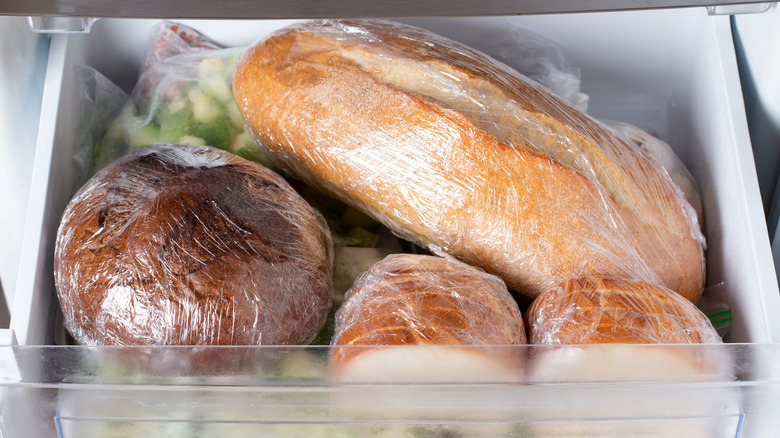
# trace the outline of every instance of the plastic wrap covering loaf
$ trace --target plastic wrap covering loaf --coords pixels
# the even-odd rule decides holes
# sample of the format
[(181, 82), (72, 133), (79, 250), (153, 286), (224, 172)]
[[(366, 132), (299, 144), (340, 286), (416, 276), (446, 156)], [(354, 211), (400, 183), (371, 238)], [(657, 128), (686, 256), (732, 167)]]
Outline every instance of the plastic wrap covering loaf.
[[(394, 375), (404, 379), (439, 380), (450, 372), (470, 376), (474, 373), (486, 373), (493, 378), (502, 373), (518, 372), (519, 358), (507, 358), (506, 349), (500, 354), (490, 354), (488, 350), (471, 350), (466, 348), (438, 349), (431, 352), (418, 348), (408, 350), (389, 348), (384, 346), (406, 346), (443, 345), (452, 346), (525, 344), (526, 340), (521, 312), (501, 279), (457, 260), (425, 255), (391, 254), (357, 278), (336, 315), (332, 362), (334, 370), (342, 377), (379, 379)], [(348, 348), (355, 346), (366, 346), (378, 348)]]
[(331, 303), (332, 285), (331, 275), (332, 249), (329, 233), (320, 216), (277, 174), (257, 164), (211, 147), (161, 144), (137, 149), (97, 173), (78, 191), (65, 210), (57, 238), (54, 265), (55, 280), (66, 326), (79, 343), (90, 344), (296, 344), (310, 342), (325, 319)]
[(546, 291), (536, 299), (526, 313), (530, 343), (538, 344), (601, 344), (610, 343), (633, 344), (720, 343), (721, 339), (706, 316), (694, 305), (668, 289), (639, 281), (629, 281), (605, 277), (588, 277), (569, 280)]
[(313, 21), (287, 28), (249, 47), (238, 60), (233, 91), (243, 115), (275, 165), (380, 220), (400, 235), (439, 254), (447, 253), (502, 277), (509, 287), (531, 298), (570, 277), (595, 274), (640, 279), (664, 285), (695, 302), (701, 293), (704, 277), (704, 240), (692, 210), (676, 186), (656, 162), (630, 142), (511, 69), (470, 48), (423, 30), (390, 22), (369, 20), (361, 21)]

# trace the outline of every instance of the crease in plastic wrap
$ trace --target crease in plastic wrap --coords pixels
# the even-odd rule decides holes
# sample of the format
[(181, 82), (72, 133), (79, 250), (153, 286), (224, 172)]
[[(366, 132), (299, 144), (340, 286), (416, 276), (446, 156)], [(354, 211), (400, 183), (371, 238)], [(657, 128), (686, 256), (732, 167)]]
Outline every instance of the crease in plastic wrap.
[[(440, 381), (456, 377), (475, 379), (474, 374), (486, 379), (512, 376), (516, 379), (523, 370), (518, 349), (474, 350), (458, 346), (492, 346), (525, 344), (526, 340), (521, 311), (500, 278), (484, 271), (451, 258), (412, 254), (390, 254), (360, 275), (347, 293), (336, 317), (331, 364), (336, 375), (344, 379)], [(430, 352), (419, 346), (440, 346)]]
[(206, 145), (229, 151), (247, 159), (268, 165), (245, 124), (233, 97), (232, 80), (236, 61), (244, 47), (223, 48), (197, 31), (181, 24), (167, 21), (159, 24), (152, 33), (145, 57), (139, 72), (139, 77), (123, 110), (109, 125), (95, 148), (95, 171), (133, 149), (149, 144), (161, 143)]
[(330, 235), (322, 217), (301, 198), (282, 177), (264, 167), (218, 149), (203, 146), (157, 144), (134, 150), (97, 173), (77, 192), (65, 210), (57, 236), (54, 264), (55, 282), (67, 329), (80, 344), (202, 345), (219, 344), (304, 344), (312, 340), (325, 320), (331, 304), (333, 251)]
[(283, 171), (374, 217), (402, 237), (441, 254), (450, 255), (501, 277), (511, 289), (532, 299), (545, 290), (571, 277), (596, 274), (643, 280), (668, 287), (695, 302), (701, 293), (705, 276), (704, 239), (693, 210), (666, 172), (648, 155), (625, 138), (503, 64), (461, 44), (417, 28), (379, 20), (321, 20), (291, 26), (251, 45), (238, 61), (233, 90), (242, 113), (271, 161)]

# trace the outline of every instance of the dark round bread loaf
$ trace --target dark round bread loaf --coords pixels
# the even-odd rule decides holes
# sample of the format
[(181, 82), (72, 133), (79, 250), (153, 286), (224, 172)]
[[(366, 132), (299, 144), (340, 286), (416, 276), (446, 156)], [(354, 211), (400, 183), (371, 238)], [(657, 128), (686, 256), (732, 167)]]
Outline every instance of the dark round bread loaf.
[(71, 200), (63, 215), (57, 239), (54, 266), (55, 281), (67, 328), (81, 344), (209, 345), (214, 344), (299, 344), (311, 342), (325, 319), (331, 304), (332, 284), (331, 276), (332, 248), (330, 235), (322, 218), (276, 173), (229, 153), (209, 147), (159, 144), (138, 149), (97, 173)]

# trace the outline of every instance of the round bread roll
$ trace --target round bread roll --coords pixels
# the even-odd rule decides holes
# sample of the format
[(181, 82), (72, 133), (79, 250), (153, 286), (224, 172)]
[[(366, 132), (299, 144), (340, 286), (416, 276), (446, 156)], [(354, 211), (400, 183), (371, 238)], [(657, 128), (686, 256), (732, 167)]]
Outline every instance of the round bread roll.
[[(727, 382), (731, 375), (729, 354), (722, 349), (721, 340), (705, 315), (690, 302), (672, 291), (640, 281), (630, 281), (606, 277), (589, 277), (569, 280), (542, 293), (525, 313), (530, 342), (536, 344), (529, 353), (528, 382), (566, 382), (574, 385), (589, 384), (589, 389), (541, 392), (535, 401), (541, 408), (533, 413), (546, 421), (532, 422), (536, 437), (557, 437), (628, 436), (635, 437), (718, 437), (723, 427), (721, 415), (738, 412), (738, 394), (729, 388), (710, 384), (697, 386), (691, 382)], [(549, 421), (556, 418), (577, 419), (573, 421)]]
[(660, 344), (677, 343), (720, 343), (721, 339), (706, 316), (693, 304), (670, 290), (641, 281), (632, 281), (606, 277), (595, 276), (572, 279), (548, 290), (536, 299), (525, 314), (531, 344), (603, 344), (607, 343), (638, 344), (656, 343)]
[(97, 173), (78, 191), (65, 210), (58, 233), (54, 262), (55, 282), (67, 330), (82, 344), (200, 345), (223, 344), (301, 344), (311, 341), (327, 317), (332, 295), (332, 244), (324, 220), (276, 173), (229, 153), (205, 146), (157, 144), (135, 150)]
[[(485, 348), (462, 348), (466, 346), (489, 346), (526, 343), (522, 314), (500, 278), (458, 261), (434, 256), (407, 254), (394, 254), (388, 256), (360, 275), (347, 293), (343, 304), (337, 313), (333, 345), (348, 348), (334, 348), (331, 363), (336, 375), (343, 379), (368, 380), (438, 381), (464, 378), (468, 381), (517, 377), (519, 366), (518, 361), (507, 358), (505, 354)], [(459, 346), (455, 348), (398, 348), (393, 346)], [(516, 353), (517, 349), (505, 349), (504, 353)], [(366, 346), (378, 348), (361, 348), (355, 346)]]

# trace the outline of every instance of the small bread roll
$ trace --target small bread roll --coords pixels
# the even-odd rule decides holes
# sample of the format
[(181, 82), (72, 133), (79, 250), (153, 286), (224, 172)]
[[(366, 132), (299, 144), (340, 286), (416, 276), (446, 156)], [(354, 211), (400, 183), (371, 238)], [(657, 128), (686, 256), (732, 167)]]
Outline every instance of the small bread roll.
[(531, 344), (594, 344), (617, 343), (625, 344), (672, 343), (720, 343), (721, 339), (706, 316), (694, 305), (669, 289), (640, 281), (631, 281), (613, 278), (596, 276), (572, 279), (548, 290), (536, 299), (526, 313), (529, 336)]
[[(635, 437), (720, 437), (722, 419), (712, 413), (735, 413), (738, 409), (738, 398), (734, 392), (716, 385), (691, 388), (684, 386), (691, 382), (729, 379), (731, 372), (729, 355), (717, 346), (700, 344), (721, 344), (721, 339), (705, 315), (691, 303), (668, 289), (643, 282), (603, 277), (589, 277), (569, 280), (541, 294), (525, 314), (530, 342), (535, 345), (529, 357), (529, 382), (568, 382), (574, 384), (592, 384), (588, 391), (542, 392), (538, 402), (547, 409), (540, 409), (534, 414), (547, 420), (534, 423), (535, 434), (544, 437), (630, 436)], [(657, 390), (647, 386), (648, 382), (658, 384)], [(569, 421), (548, 421), (552, 418), (565, 418)]]
[(81, 344), (203, 345), (210, 344), (302, 344), (311, 341), (327, 316), (332, 297), (332, 243), (324, 220), (278, 175), (264, 167), (218, 149), (200, 146), (159, 144), (137, 149), (97, 173), (78, 191), (65, 210), (58, 233), (54, 261), (55, 282), (67, 328)]
[(383, 432), (405, 437), (415, 429), (414, 421), (423, 421), (423, 432), (436, 436), (506, 436), (513, 428), (511, 420), (519, 416), (509, 392), (477, 391), (470, 385), (458, 385), (446, 391), (429, 391), (430, 383), (521, 383), (524, 376), (524, 352), (518, 345), (526, 342), (521, 312), (500, 278), (458, 261), (434, 256), (406, 254), (394, 254), (386, 257), (359, 276), (338, 312), (330, 364), (333, 380), (347, 383), (418, 383), (422, 385), (381, 385), (377, 390), (367, 391), (359, 385), (347, 385), (346, 390), (333, 393), (333, 404), (339, 412), (350, 417), (386, 422), (391, 428)]
[[(526, 342), (521, 312), (501, 279), (458, 261), (434, 256), (406, 254), (396, 254), (388, 256), (360, 275), (346, 295), (344, 303), (336, 315), (336, 325), (333, 343), (332, 368), (339, 378), (353, 380), (437, 381), (464, 378), (468, 381), (506, 377), (518, 378), (519, 364), (499, 354), (495, 355), (488, 349), (462, 347), (467, 346), (522, 344)], [(391, 346), (458, 346), (443, 348), (400, 348)]]

